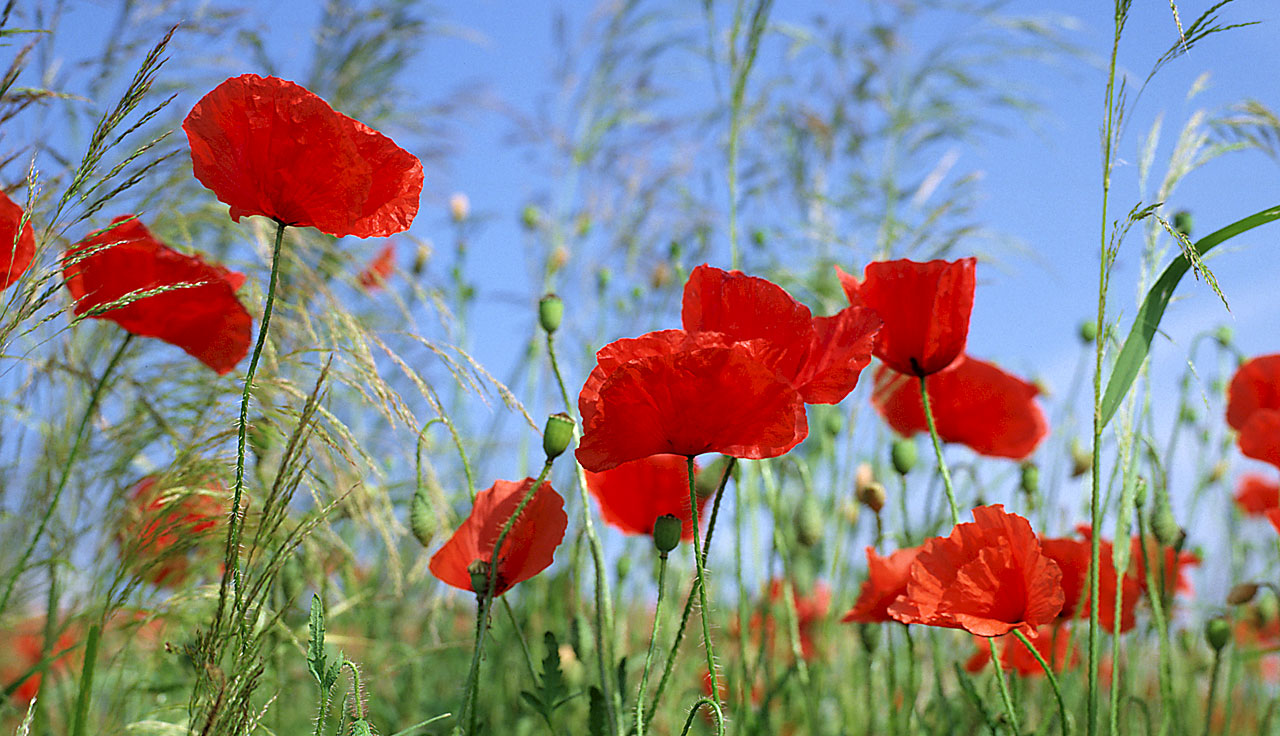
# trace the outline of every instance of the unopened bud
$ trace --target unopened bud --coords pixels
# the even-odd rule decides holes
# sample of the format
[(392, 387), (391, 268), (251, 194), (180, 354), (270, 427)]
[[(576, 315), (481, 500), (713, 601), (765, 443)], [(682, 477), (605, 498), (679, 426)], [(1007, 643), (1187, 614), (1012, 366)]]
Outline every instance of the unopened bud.
[(1179, 545), (1183, 538), (1183, 533), (1176, 521), (1168, 499), (1167, 494), (1157, 492), (1155, 499), (1155, 507), (1151, 523), (1153, 535), (1161, 545), (1172, 547)]
[(1081, 341), (1086, 344), (1095, 342), (1097, 335), (1097, 322), (1094, 320), (1085, 320), (1079, 326), (1078, 331), (1078, 335)]
[(454, 222), (462, 222), (468, 218), (470, 211), (470, 204), (468, 196), (464, 193), (459, 192), (452, 195), (449, 200), (449, 206), (450, 214)]
[(914, 440), (904, 438), (894, 442), (891, 448), (891, 460), (895, 471), (901, 475), (906, 475), (915, 467), (918, 461), (918, 452)]
[(1185, 403), (1180, 406), (1178, 418), (1180, 422), (1191, 425), (1195, 424), (1198, 419), (1195, 409), (1188, 404)]
[(471, 587), (473, 592), (482, 597), (486, 595), (488, 588), (488, 580), (490, 572), (490, 567), (489, 563), (479, 559), (475, 559), (468, 565), (467, 570), (470, 577)]
[(1205, 631), (1205, 636), (1208, 643), (1216, 652), (1220, 651), (1230, 642), (1232, 633), (1230, 624), (1225, 618), (1219, 617), (1211, 618), (1206, 624)]
[(817, 501), (810, 496), (805, 496), (797, 508), (793, 521), (798, 543), (805, 547), (811, 547), (817, 544), (821, 539), (823, 531), (823, 519)]
[(1190, 237), (1192, 230), (1193, 222), (1192, 217), (1190, 212), (1186, 210), (1179, 210), (1174, 214), (1172, 223), (1175, 230), (1185, 236)]
[(530, 204), (524, 207), (521, 213), (521, 224), (527, 230), (534, 230), (538, 228), (542, 221), (542, 213), (536, 205)]
[(548, 461), (553, 460), (566, 451), (572, 441), (575, 424), (573, 419), (566, 413), (561, 412), (549, 416), (544, 427), (543, 442), (543, 447)]
[(831, 437), (835, 437), (839, 435), (843, 428), (844, 422), (844, 418), (839, 409), (833, 407), (832, 410), (826, 412), (823, 421), (823, 427), (827, 435)]
[(877, 482), (873, 482), (859, 489), (856, 494), (857, 500), (875, 513), (879, 513), (885, 504), (886, 494), (884, 487)]
[(568, 263), (570, 256), (570, 251), (563, 245), (559, 245), (552, 251), (548, 265), (551, 273), (559, 272)]
[(564, 308), (563, 301), (554, 293), (545, 294), (540, 300), (538, 307), (539, 322), (542, 329), (549, 334), (556, 332), (560, 326), (563, 318)]
[(596, 280), (597, 290), (602, 293), (607, 290), (612, 280), (612, 270), (606, 267), (600, 267), (596, 273)]
[(436, 518), (430, 507), (424, 488), (419, 488), (414, 494), (411, 500), (409, 517), (411, 532), (424, 548), (429, 546), (436, 530)]
[(1247, 582), (1238, 584), (1232, 587), (1227, 595), (1226, 604), (1234, 606), (1242, 605), (1249, 602), (1254, 599), (1259, 589), (1259, 584), (1251, 582)]
[(1221, 347), (1227, 347), (1232, 344), (1234, 337), (1234, 331), (1229, 326), (1223, 325), (1216, 328), (1214, 335), (1215, 339)]
[(1071, 477), (1077, 478), (1089, 473), (1092, 468), (1093, 464), (1092, 454), (1089, 450), (1082, 446), (1078, 439), (1073, 439), (1070, 448), (1072, 463)]
[(1225, 476), (1228, 469), (1228, 463), (1224, 460), (1220, 460), (1212, 467), (1206, 477), (1206, 481), (1211, 484), (1219, 482)]
[(1040, 472), (1038, 466), (1030, 462), (1021, 464), (1020, 487), (1023, 493), (1030, 497), (1034, 497), (1038, 494), (1040, 485)]
[(672, 273), (671, 268), (666, 262), (658, 262), (654, 267), (650, 275), (650, 286), (655, 290), (660, 290), (670, 282)]
[(660, 556), (664, 558), (674, 549), (678, 546), (682, 536), (682, 521), (672, 514), (664, 514), (655, 520), (653, 528), (653, 539)]

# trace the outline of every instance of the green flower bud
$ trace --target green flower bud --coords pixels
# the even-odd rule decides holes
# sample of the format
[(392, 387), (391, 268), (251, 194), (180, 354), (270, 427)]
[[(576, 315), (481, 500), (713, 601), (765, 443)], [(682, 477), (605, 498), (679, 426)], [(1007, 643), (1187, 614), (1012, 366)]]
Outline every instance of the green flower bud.
[(435, 515), (430, 507), (425, 487), (420, 487), (414, 494), (411, 500), (409, 518), (411, 532), (423, 547), (429, 547), (437, 527)]
[(538, 305), (539, 321), (541, 327), (546, 333), (551, 334), (557, 331), (561, 324), (564, 311), (564, 306), (562, 301), (556, 294), (550, 293), (541, 298)]
[(1179, 411), (1179, 421), (1188, 424), (1196, 424), (1198, 417), (1194, 408), (1188, 404), (1181, 404)]
[(1218, 327), (1215, 331), (1214, 336), (1219, 345), (1226, 348), (1232, 344), (1234, 337), (1234, 333), (1233, 329), (1225, 325)]
[(631, 570), (632, 561), (629, 556), (623, 555), (617, 559), (615, 566), (616, 575), (621, 584), (628, 577)]
[(1226, 601), (1228, 605), (1237, 606), (1250, 602), (1256, 595), (1259, 589), (1259, 584), (1251, 582), (1247, 582), (1238, 584), (1232, 587), (1227, 596)]
[(1173, 547), (1180, 545), (1184, 535), (1177, 523), (1168, 500), (1167, 494), (1157, 493), (1155, 497), (1155, 507), (1151, 523), (1153, 533), (1158, 542), (1163, 545)]
[(606, 267), (601, 267), (596, 274), (596, 282), (598, 291), (602, 293), (606, 291), (612, 279), (612, 270)]
[(1222, 650), (1230, 641), (1232, 637), (1232, 633), (1230, 624), (1224, 617), (1216, 617), (1211, 619), (1206, 623), (1205, 630), (1205, 637), (1210, 646), (1217, 652)]
[(1190, 237), (1192, 230), (1193, 222), (1192, 217), (1190, 212), (1186, 210), (1179, 210), (1174, 214), (1172, 223), (1175, 230), (1185, 236)]
[(811, 547), (817, 544), (821, 539), (823, 531), (823, 516), (816, 500), (809, 496), (805, 496), (797, 508), (793, 521), (797, 540), (803, 547)]
[(843, 428), (844, 422), (844, 418), (839, 409), (833, 407), (832, 409), (824, 413), (823, 420), (823, 427), (828, 436), (835, 437), (839, 435)]
[(665, 559), (668, 554), (679, 545), (682, 535), (682, 522), (675, 515), (665, 514), (655, 520), (653, 528), (653, 539), (660, 556)]
[(544, 427), (543, 447), (548, 461), (553, 460), (565, 452), (569, 446), (573, 438), (575, 424), (573, 419), (568, 414), (561, 412), (549, 416)]
[(894, 442), (891, 448), (891, 460), (895, 471), (901, 475), (906, 475), (915, 467), (918, 461), (918, 452), (914, 440), (904, 438)]
[(1095, 342), (1097, 335), (1097, 322), (1094, 320), (1086, 320), (1079, 325), (1078, 334), (1081, 341), (1086, 344)]
[(521, 213), (521, 224), (527, 230), (534, 230), (538, 228), (542, 220), (542, 213), (536, 205), (530, 204), (524, 207)]
[(767, 235), (764, 229), (761, 228), (757, 228), (752, 231), (751, 237), (753, 245), (758, 248), (762, 248), (766, 246), (767, 242)]
[(1033, 497), (1037, 495), (1039, 491), (1040, 481), (1040, 472), (1038, 466), (1030, 462), (1025, 462), (1021, 466), (1020, 488), (1027, 495)]

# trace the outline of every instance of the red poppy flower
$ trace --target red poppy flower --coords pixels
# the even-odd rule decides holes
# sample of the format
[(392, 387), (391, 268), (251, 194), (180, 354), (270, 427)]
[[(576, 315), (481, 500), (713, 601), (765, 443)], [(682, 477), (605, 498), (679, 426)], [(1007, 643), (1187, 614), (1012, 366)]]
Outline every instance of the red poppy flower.
[(1237, 443), (1243, 455), (1280, 467), (1280, 409), (1260, 409), (1253, 412), (1240, 430), (1237, 439)]
[(971, 257), (951, 262), (937, 260), (921, 263), (905, 260), (869, 263), (866, 267), (863, 282), (836, 267), (842, 286), (851, 304), (870, 308), (884, 321), (876, 341), (874, 355), (895, 371), (912, 376), (931, 375), (944, 369), (963, 352), (966, 344), (975, 288), (975, 259)]
[[(73, 298), (75, 314), (110, 320), (134, 335), (157, 338), (181, 348), (221, 375), (231, 371), (248, 351), (253, 321), (234, 293), (244, 281), (243, 275), (173, 250), (156, 239), (140, 221), (124, 216), (114, 219), (111, 227), (93, 234), (69, 250), (64, 259), (64, 279)], [(138, 293), (168, 287), (176, 288), (138, 299), (120, 307), (107, 308), (110, 304)]]
[[(1090, 616), (1089, 573), (1091, 548), (1088, 540), (1065, 538), (1045, 538), (1040, 541), (1043, 553), (1061, 568), (1064, 602), (1058, 618), (1062, 622), (1077, 617), (1087, 620)], [(1112, 542), (1102, 540), (1101, 547), (1100, 603), (1099, 607), (1100, 623), (1108, 631), (1113, 631), (1115, 624), (1115, 599), (1117, 575), (1113, 560)], [(1143, 588), (1135, 578), (1126, 574), (1121, 581), (1121, 632), (1128, 631), (1136, 624), (1135, 607)]]
[(199, 100), (182, 124), (190, 145), (195, 177), (230, 208), (230, 216), (238, 222), (242, 216), (262, 215), (291, 226), (312, 227), (339, 238), (351, 234), (362, 238), (387, 236), (408, 229), (417, 212), (424, 177), (421, 162), (385, 136), (332, 109), (324, 100), (293, 82), (249, 74), (228, 79)]
[(629, 461), (664, 453), (690, 456), (712, 452), (743, 458), (757, 459), (784, 455), (806, 437), (808, 429), (802, 398), (791, 382), (762, 361), (749, 344), (735, 342), (718, 333), (669, 330), (612, 342), (597, 353), (597, 364), (580, 392), (579, 405), (584, 432), (575, 456), (585, 469), (599, 473)]
[[(1047, 422), (1035, 399), (1039, 391), (1034, 385), (1003, 371), (993, 364), (962, 355), (948, 368), (929, 377), (926, 384), (938, 434), (943, 441), (961, 443), (984, 456), (1022, 459), (1030, 455), (1047, 434)], [(928, 430), (920, 395), (919, 380), (881, 366), (876, 372), (872, 401), (877, 411), (894, 430), (905, 437)]]
[(357, 278), (359, 285), (369, 292), (381, 288), (394, 271), (396, 250), (394, 241), (388, 241), (373, 260), (361, 271)]
[[(827, 615), (830, 609), (831, 593), (829, 586), (818, 581), (808, 593), (795, 590), (796, 619), (801, 649), (801, 656), (807, 661), (812, 660), (818, 651), (815, 641), (816, 628)], [(786, 587), (781, 579), (773, 579), (769, 584), (768, 602), (778, 611), (777, 615), (767, 610), (762, 621), (759, 615), (752, 618), (751, 629), (756, 630), (762, 628), (771, 648), (775, 639), (778, 623), (788, 621), (780, 607), (789, 605), (785, 599)], [(779, 621), (778, 616), (784, 616)]]
[[(1077, 665), (1079, 659), (1078, 647), (1066, 627), (1059, 625), (1048, 625), (1026, 635), (1035, 648), (1056, 673)], [(1020, 640), (1010, 634), (998, 638), (997, 642), (1002, 667), (1024, 677), (1043, 676), (1044, 671), (1035, 657)], [(990, 639), (975, 637), (976, 652), (965, 662), (965, 669), (972, 674), (982, 670), (991, 660)]]
[(157, 477), (149, 476), (136, 483), (127, 493), (127, 508), (115, 535), (123, 555), (127, 555), (129, 564), (139, 571), (147, 581), (158, 586), (177, 586), (185, 580), (190, 565), (186, 550), (192, 543), (218, 527), (226, 514), (225, 491), (213, 484), (206, 492), (198, 492), (180, 496), (166, 496), (165, 489), (159, 488)]
[(1264, 515), (1267, 510), (1274, 508), (1280, 508), (1280, 484), (1273, 483), (1263, 476), (1255, 474), (1246, 474), (1240, 480), (1238, 490), (1234, 498), (1237, 505), (1244, 514), (1256, 516)]
[[(44, 637), (44, 617), (40, 616), (11, 625), (0, 631), (0, 688), (6, 687), (28, 673), (42, 661)], [(39, 692), (43, 678), (43, 672), (34, 672), (9, 694), (10, 703), (17, 708), (25, 709)], [(68, 630), (58, 637), (51, 648), (54, 654), (73, 648), (76, 644), (76, 635)], [(47, 668), (48, 673), (64, 673), (67, 668), (69, 655), (65, 654), (55, 658)]]
[(1239, 432), (1237, 442), (1244, 455), (1267, 462), (1280, 467), (1280, 353), (1252, 358), (1239, 366), (1228, 388), (1227, 422), (1231, 427)]
[(4, 289), (19, 279), (29, 268), (34, 258), (35, 250), (34, 232), (29, 220), (18, 232), (25, 211), (8, 197), (4, 192), (0, 190), (0, 290)]
[(734, 341), (755, 343), (762, 359), (794, 384), (806, 403), (836, 404), (843, 400), (856, 385), (861, 372), (870, 362), (873, 343), (881, 321), (870, 309), (848, 307), (832, 317), (814, 318), (808, 308), (794, 299), (782, 288), (764, 279), (748, 276), (738, 271), (724, 271), (704, 264), (694, 269), (685, 287), (682, 311), (683, 328), (688, 332), (719, 332)]
[[(491, 566), (493, 549), (502, 530), (536, 480), (527, 478), (519, 482), (499, 480), (476, 497), (472, 512), (430, 561), (429, 570), (441, 581), (458, 588), (475, 592), (469, 567), (477, 560)], [(547, 482), (540, 485), (504, 540), (494, 577), (494, 597), (501, 595), (515, 585), (536, 575), (552, 564), (554, 551), (562, 540), (567, 524), (562, 498)]]
[[(1169, 546), (1162, 546), (1152, 537), (1147, 538), (1146, 560), (1150, 560), (1151, 564), (1160, 565), (1164, 571), (1163, 589), (1171, 594), (1175, 592), (1189, 594), (1193, 592), (1187, 573), (1188, 567), (1200, 564), (1200, 558), (1192, 551), (1178, 551)], [(1143, 555), (1141, 537), (1135, 536), (1131, 542), (1130, 565), (1130, 574), (1137, 580), (1145, 594), (1151, 595), (1147, 584), (1146, 565)], [(1159, 579), (1158, 571), (1161, 567), (1157, 567), (1156, 579)], [(1162, 555), (1163, 561), (1157, 559), (1157, 555)]]
[[(693, 539), (693, 532), (686, 458), (678, 455), (663, 454), (631, 461), (600, 473), (586, 471), (587, 487), (599, 504), (604, 521), (628, 534), (652, 534), (654, 522), (659, 516), (670, 514), (682, 521), (682, 538), (687, 541)], [(708, 498), (698, 497), (699, 519), (706, 518), (701, 514)]]
[(905, 593), (910, 579), (910, 569), (921, 548), (917, 547), (896, 550), (887, 557), (880, 557), (875, 551), (874, 547), (868, 546), (865, 551), (868, 562), (868, 578), (863, 584), (853, 608), (842, 617), (841, 622), (880, 623), (894, 620), (889, 614), (889, 606), (901, 595)]
[(1266, 517), (1278, 533), (1280, 533), (1280, 508), (1273, 508), (1275, 509), (1270, 509), (1265, 512)]
[(1062, 572), (1054, 561), (1043, 553), (1038, 539), (1025, 518), (1004, 512), (1002, 504), (973, 508), (974, 523), (957, 524), (949, 537), (939, 537), (926, 541), (912, 566), (906, 593), (890, 605), (889, 612), (896, 621), (963, 629), (980, 636), (1005, 635), (1017, 627), (1028, 633), (1056, 618), (1063, 606)]

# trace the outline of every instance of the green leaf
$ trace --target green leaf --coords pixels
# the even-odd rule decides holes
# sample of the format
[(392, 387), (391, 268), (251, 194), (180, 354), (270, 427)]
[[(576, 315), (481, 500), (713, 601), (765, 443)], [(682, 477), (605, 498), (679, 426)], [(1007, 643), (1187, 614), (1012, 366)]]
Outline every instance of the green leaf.
[(552, 632), (548, 631), (544, 635), (544, 642), (547, 651), (542, 663), (542, 673), (540, 685), (540, 699), (548, 708), (561, 701), (568, 691), (562, 672), (558, 641)]
[(607, 709), (603, 693), (597, 686), (591, 686), (589, 690), (589, 701), (588, 732), (589, 736), (607, 736)]
[[(1168, 266), (1146, 296), (1114, 366), (1101, 405), (1102, 426), (1106, 426), (1130, 388), (1149, 352), (1151, 343), (1176, 286), (1192, 264), (1184, 252)], [(1255, 227), (1280, 219), (1280, 206), (1273, 206), (1214, 232), (1197, 241), (1192, 248), (1197, 256), (1202, 256), (1213, 247)]]
[(324, 688), (327, 677), (326, 658), (324, 651), (325, 625), (325, 618), (323, 604), (318, 595), (313, 594), (310, 608), (309, 631), (310, 635), (307, 654), (308, 669), (315, 680)]

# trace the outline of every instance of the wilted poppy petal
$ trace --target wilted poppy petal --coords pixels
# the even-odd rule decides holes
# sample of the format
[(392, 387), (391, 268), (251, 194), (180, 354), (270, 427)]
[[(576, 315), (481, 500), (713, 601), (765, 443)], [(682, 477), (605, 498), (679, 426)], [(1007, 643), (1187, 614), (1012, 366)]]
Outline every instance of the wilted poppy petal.
[(710, 451), (752, 460), (785, 454), (808, 435), (803, 402), (791, 383), (756, 358), (746, 344), (727, 344), (717, 333), (687, 334), (676, 329), (612, 343), (597, 353), (598, 362), (578, 398), (585, 432), (575, 455), (584, 468), (598, 473), (632, 460), (663, 453), (693, 456)]
[[(682, 521), (682, 539), (692, 540), (693, 532), (686, 458), (678, 455), (656, 455), (628, 462), (600, 473), (586, 471), (587, 487), (599, 504), (604, 521), (628, 534), (652, 534), (654, 522), (659, 516), (670, 514)], [(699, 519), (704, 519), (701, 512), (708, 498), (698, 496)]]
[(1237, 505), (1245, 514), (1257, 516), (1264, 515), (1269, 509), (1280, 508), (1280, 485), (1256, 474), (1246, 474), (1240, 480), (1237, 493), (1234, 498)]
[(230, 206), (230, 214), (237, 222), (242, 216), (263, 215), (292, 226), (311, 227), (335, 236), (379, 237), (408, 229), (417, 212), (424, 175), (420, 161), (385, 136), (332, 109), (324, 100), (293, 82), (248, 74), (225, 80), (197, 103), (182, 125), (190, 143), (195, 176), (221, 200)]
[[(429, 568), (433, 575), (449, 585), (474, 592), (469, 566), (476, 560), (492, 565), (493, 549), (502, 530), (536, 480), (527, 478), (520, 482), (498, 480), (488, 489), (477, 494), (472, 512), (430, 561)], [(541, 572), (553, 562), (554, 551), (562, 540), (567, 524), (562, 498), (547, 482), (540, 485), (504, 540), (494, 579), (495, 584), (494, 597), (499, 596), (516, 584)]]
[(893, 620), (888, 611), (890, 604), (905, 592), (910, 578), (910, 568), (920, 550), (916, 547), (896, 550), (887, 557), (880, 557), (873, 547), (869, 546), (865, 550), (868, 563), (868, 577), (863, 584), (853, 608), (842, 617), (841, 622), (879, 623)]
[(1241, 451), (1245, 456), (1267, 462), (1280, 468), (1280, 409), (1259, 409), (1251, 413), (1239, 432), (1237, 443)]
[[(229, 372), (248, 352), (253, 321), (234, 292), (243, 281), (242, 275), (173, 250), (156, 239), (140, 221), (122, 215), (107, 229), (94, 233), (68, 251), (64, 259), (64, 278), (73, 298), (75, 314), (110, 320), (134, 335), (158, 338), (182, 349), (221, 375)], [(137, 293), (166, 288), (170, 290), (135, 299)], [(107, 308), (114, 302), (133, 299), (122, 306)]]
[(851, 304), (872, 309), (884, 323), (877, 337), (874, 354), (893, 370), (912, 376), (929, 375), (942, 370), (964, 352), (974, 297), (976, 260), (971, 257), (951, 262), (937, 260), (921, 263), (905, 260), (874, 262), (866, 266), (862, 282), (837, 267), (839, 279)]
[(843, 400), (856, 385), (861, 372), (870, 362), (871, 350), (881, 321), (870, 310), (852, 306), (831, 317), (813, 318), (809, 309), (773, 282), (736, 271), (724, 271), (704, 264), (694, 269), (685, 287), (682, 308), (682, 323), (687, 332), (717, 332), (734, 342), (750, 342), (758, 357), (795, 385), (806, 403), (836, 404)]
[[(993, 364), (962, 355), (948, 369), (926, 377), (926, 384), (938, 434), (943, 441), (960, 443), (985, 456), (1022, 459), (1030, 455), (1047, 434), (1048, 428), (1044, 414), (1034, 400), (1039, 392), (1034, 385), (1003, 371)], [(876, 371), (873, 404), (881, 416), (895, 431), (904, 436), (928, 431), (921, 400), (918, 378), (897, 373), (882, 366)]]
[(0, 190), (0, 290), (5, 289), (20, 278), (29, 268), (33, 260), (35, 252), (34, 231), (29, 221), (23, 225), (22, 221), (24, 210)]

